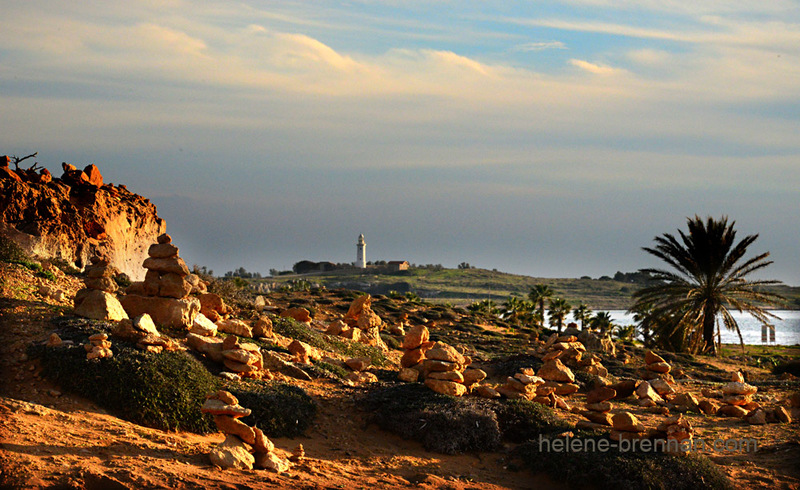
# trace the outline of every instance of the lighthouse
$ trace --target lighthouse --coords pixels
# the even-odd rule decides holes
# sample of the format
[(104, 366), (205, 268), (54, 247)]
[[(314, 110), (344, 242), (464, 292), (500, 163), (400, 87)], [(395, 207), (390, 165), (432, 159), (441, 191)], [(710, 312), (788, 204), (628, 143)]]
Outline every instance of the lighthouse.
[(355, 264), (357, 268), (362, 268), (362, 269), (366, 268), (366, 260), (365, 249), (366, 245), (364, 235), (360, 234), (358, 238), (357, 245), (357, 259)]

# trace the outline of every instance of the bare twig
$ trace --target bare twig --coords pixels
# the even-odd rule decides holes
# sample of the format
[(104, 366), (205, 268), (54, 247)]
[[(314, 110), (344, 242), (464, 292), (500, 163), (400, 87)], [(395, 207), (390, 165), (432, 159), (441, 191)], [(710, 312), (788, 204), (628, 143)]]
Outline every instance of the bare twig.
[[(11, 157), (11, 161), (15, 166), (15, 171), (19, 171), (19, 163), (20, 163), (25, 160), (30, 158), (35, 157), (38, 155), (38, 151), (34, 153), (24, 157), (19, 157), (13, 156)], [(37, 165), (37, 163), (33, 163), (35, 164), (27, 170), (35, 170)]]

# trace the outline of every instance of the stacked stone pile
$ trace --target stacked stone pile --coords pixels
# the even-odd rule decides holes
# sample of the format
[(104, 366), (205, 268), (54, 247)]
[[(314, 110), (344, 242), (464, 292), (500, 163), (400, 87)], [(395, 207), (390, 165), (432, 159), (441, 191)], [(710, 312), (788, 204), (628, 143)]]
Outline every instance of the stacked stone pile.
[(223, 299), (219, 295), (212, 293), (204, 293), (197, 296), (200, 303), (200, 312), (214, 323), (226, 317), (231, 312), (231, 308), (225, 304)]
[(557, 359), (566, 366), (598, 376), (605, 377), (608, 375), (608, 370), (602, 365), (600, 356), (593, 353), (588, 353), (585, 345), (574, 335), (564, 335), (560, 336), (554, 334), (549, 337), (547, 341), (541, 349), (542, 356), (542, 360), (546, 362)]
[(149, 257), (143, 262), (143, 266), (147, 271), (144, 282), (132, 284), (127, 290), (127, 294), (120, 300), (128, 315), (137, 316), (147, 312), (156, 324), (189, 329), (201, 306), (198, 299), (189, 296), (193, 286), (185, 279), (190, 273), (183, 259), (178, 256), (178, 248), (171, 243), (171, 237), (167, 234), (162, 234), (157, 239), (157, 243), (150, 246), (148, 253)]
[(670, 381), (674, 381), (671, 376), (667, 376), (673, 367), (660, 356), (656, 354), (653, 351), (649, 350), (645, 354), (645, 368), (641, 373), (643, 379), (648, 380), (659, 378)]
[[(585, 409), (578, 412), (592, 423), (604, 426), (608, 426), (612, 425), (611, 415), (609, 413), (614, 407), (612, 401), (617, 395), (617, 391), (609, 386), (598, 386), (587, 393)], [(596, 428), (596, 427), (583, 425), (587, 428)]]
[(647, 381), (642, 381), (635, 387), (635, 393), (638, 399), (639, 406), (646, 408), (656, 407), (658, 405), (664, 405), (666, 402), (653, 387), (651, 383)]
[(738, 372), (734, 372), (731, 378), (731, 381), (722, 387), (722, 400), (723, 405), (717, 410), (717, 415), (742, 418), (748, 415), (749, 412), (758, 408), (758, 404), (752, 401), (752, 397), (757, 391), (757, 387), (745, 383), (743, 376)]
[(251, 427), (238, 420), (242, 417), (250, 415), (251, 410), (240, 406), (237, 398), (227, 391), (220, 391), (209, 396), (202, 407), (202, 412), (212, 414), (218, 429), (226, 435), (225, 440), (211, 450), (209, 455), (211, 463), (222, 468), (254, 469), (253, 467), (272, 470), (278, 473), (286, 472), (290, 467), (289, 461), (274, 453), (274, 445), (258, 427)]
[(429, 331), (425, 326), (419, 325), (411, 327), (404, 337), (403, 344), (404, 354), (401, 359), (401, 370), (398, 378), (406, 382), (414, 382), (421, 379), (427, 387), (436, 392), (456, 396), (462, 396), (469, 392), (474, 385), (486, 377), (486, 373), (478, 369), (466, 369), (472, 363), (471, 359), (458, 352), (454, 347), (442, 342), (429, 342)]
[(83, 345), (87, 353), (87, 360), (102, 358), (112, 357), (113, 353), (111, 350), (111, 343), (108, 339), (108, 335), (104, 333), (92, 334), (88, 339), (89, 343)]
[(85, 270), (85, 288), (78, 291), (74, 299), (74, 311), (76, 315), (97, 320), (104, 320), (119, 321), (128, 318), (128, 315), (114, 294), (118, 288), (114, 277), (120, 272), (110, 264), (109, 260), (103, 257), (95, 256), (91, 260), (91, 264)]
[(368, 371), (372, 361), (368, 358), (349, 358), (344, 361), (344, 365), (352, 371), (348, 375), (348, 379), (356, 383), (371, 383), (379, 381), (377, 377), (374, 373)]
[(666, 450), (681, 452), (681, 448), (685, 448), (690, 443), (693, 438), (693, 428), (687, 419), (680, 414), (668, 418), (659, 424), (656, 429), (656, 435), (667, 440)]
[(327, 334), (339, 336), (358, 342), (374, 346), (384, 351), (388, 351), (388, 348), (380, 337), (380, 332), (385, 326), (382, 320), (371, 308), (372, 297), (368, 294), (356, 298), (351, 304), (346, 314), (342, 320), (336, 320), (330, 323), (326, 331)]
[(179, 348), (177, 343), (167, 336), (160, 333), (157, 329), (152, 319), (148, 314), (144, 313), (136, 317), (132, 320), (128, 319), (120, 321), (114, 328), (114, 335), (136, 343), (138, 348), (155, 353), (159, 353), (165, 350), (176, 350)]

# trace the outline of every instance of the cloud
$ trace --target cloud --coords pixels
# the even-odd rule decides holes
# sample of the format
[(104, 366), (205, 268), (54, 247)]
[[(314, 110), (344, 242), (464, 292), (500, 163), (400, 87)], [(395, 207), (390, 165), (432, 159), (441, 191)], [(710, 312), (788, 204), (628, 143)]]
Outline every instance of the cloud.
[(665, 65), (671, 61), (673, 57), (673, 55), (667, 51), (655, 49), (636, 49), (638, 50), (633, 50), (627, 53), (628, 58), (638, 64), (652, 66), (661, 66)]
[(516, 51), (528, 52), (533, 51), (541, 51), (549, 49), (568, 49), (564, 43), (560, 41), (551, 41), (547, 42), (534, 42), (518, 45), (513, 48)]
[(569, 62), (572, 65), (594, 74), (606, 76), (615, 74), (621, 72), (621, 70), (609, 66), (597, 64), (582, 60), (576, 59), (570, 59)]

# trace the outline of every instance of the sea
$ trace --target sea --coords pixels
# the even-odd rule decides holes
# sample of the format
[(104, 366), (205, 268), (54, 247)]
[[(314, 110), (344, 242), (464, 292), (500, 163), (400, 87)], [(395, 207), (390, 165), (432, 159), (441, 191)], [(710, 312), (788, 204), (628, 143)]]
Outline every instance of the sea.
[[(767, 335), (767, 342), (762, 342), (762, 326), (756, 319), (745, 313), (732, 312), (733, 317), (737, 320), (745, 345), (800, 345), (800, 310), (772, 310), (770, 311), (781, 319), (773, 319), (771, 323), (775, 328), (775, 335), (774, 342), (770, 342)], [(622, 326), (635, 324), (632, 315), (623, 310), (610, 310), (609, 313), (614, 324)], [(730, 331), (721, 326), (721, 343), (738, 344), (739, 338), (735, 331)]]

